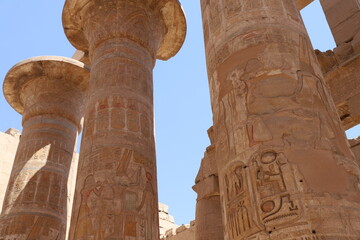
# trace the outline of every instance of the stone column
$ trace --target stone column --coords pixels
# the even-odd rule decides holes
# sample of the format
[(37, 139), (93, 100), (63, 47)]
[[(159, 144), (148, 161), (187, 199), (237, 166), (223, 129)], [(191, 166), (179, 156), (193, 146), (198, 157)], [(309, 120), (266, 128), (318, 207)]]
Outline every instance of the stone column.
[(0, 239), (15, 239), (20, 240), (31, 239), (55, 239), (64, 240), (67, 216), (67, 184), (70, 167), (78, 134), (81, 130), (81, 121), (83, 109), (83, 101), (88, 82), (89, 72), (82, 62), (62, 57), (35, 57), (21, 62), (13, 67), (8, 73), (4, 82), (4, 91), (5, 97), (11, 106), (22, 115), (23, 130), (11, 174), (0, 220)]
[(200, 169), (196, 179), (195, 185), (193, 186), (193, 190), (197, 193), (196, 214), (196, 223), (195, 240), (206, 240), (210, 239), (215, 240), (223, 240), (224, 238), (220, 198), (219, 182), (217, 174), (217, 170), (212, 173), (208, 170), (212, 170), (216, 164), (208, 158), (212, 158), (214, 153), (214, 146), (208, 147), (204, 157), (202, 161)]
[(207, 148), (201, 163), (200, 168), (195, 180), (195, 184), (192, 189), (197, 193), (196, 214), (196, 220), (195, 240), (223, 240), (224, 236), (221, 207), (218, 175), (218, 171), (215, 158), (215, 145), (213, 145), (214, 141), (214, 130), (212, 126), (208, 131), (209, 138), (212, 144)]
[(220, 191), (226, 240), (250, 239), (280, 239), (284, 240), (323, 239), (357, 239), (360, 234), (360, 210), (359, 169), (349, 148), (332, 100), (324, 86), (324, 80), (296, 4), (296, 0), (201, 0), (208, 71), (211, 93), (216, 151), (216, 159), (219, 172)]
[(155, 157), (152, 72), (156, 58), (165, 60), (176, 54), (184, 41), (186, 26), (184, 14), (177, 0), (164, 1), (156, 0), (135, 1), (131, 0), (66, 0), (63, 13), (63, 23), (66, 35), (70, 41), (77, 49), (89, 54), (92, 67), (90, 76), (89, 95), (86, 106), (84, 132), (82, 141), (71, 226), (69, 239), (134, 239), (155, 240), (159, 239), (156, 163)]

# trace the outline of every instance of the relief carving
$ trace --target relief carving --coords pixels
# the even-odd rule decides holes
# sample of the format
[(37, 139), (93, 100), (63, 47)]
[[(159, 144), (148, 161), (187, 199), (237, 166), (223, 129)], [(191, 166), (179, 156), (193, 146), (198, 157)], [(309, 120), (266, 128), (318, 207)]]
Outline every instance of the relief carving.
[(249, 197), (249, 189), (247, 183), (247, 177), (246, 168), (245, 164), (240, 162), (231, 167), (228, 171), (224, 176), (223, 182), (224, 188), (224, 193), (226, 209), (226, 224), (223, 225), (227, 228), (230, 234), (230, 239), (233, 240), (238, 239), (242, 239), (250, 234), (254, 226)]
[(292, 168), (283, 152), (268, 151), (264, 151), (261, 153), (254, 157), (252, 161), (253, 166), (252, 170), (253, 182), (253, 188), (255, 196), (259, 220), (261, 225), (268, 227), (275, 226), (277, 227), (295, 222), (301, 218), (302, 214), (302, 209), (300, 200), (292, 194), (298, 189), (294, 189), (294, 184), (295, 179)]
[(241, 80), (244, 73), (244, 69), (235, 69), (227, 76), (226, 80), (229, 85), (231, 90), (221, 99), (220, 106), (220, 110), (219, 114), (223, 119), (222, 123), (224, 128), (222, 130), (225, 135), (223, 139), (224, 145), (227, 147), (226, 152), (230, 158), (241, 152), (247, 145), (247, 132), (246, 128), (247, 112), (246, 102), (247, 90), (247, 86), (245, 81)]
[(240, 14), (241, 10), (242, 12), (242, 7), (241, 0), (225, 0), (224, 3), (225, 9), (225, 13), (227, 18), (233, 17), (235, 15)]
[[(157, 212), (153, 209), (156, 204), (156, 190), (154, 187), (154, 179), (151, 173), (153, 165), (150, 159), (147, 159), (139, 153), (133, 150), (118, 148), (110, 148), (106, 162), (112, 163), (116, 163), (116, 167), (112, 164), (105, 172), (103, 167), (97, 168), (104, 170), (96, 171), (84, 180), (84, 185), (81, 191), (81, 199), (74, 236), (75, 240), (90, 239), (95, 239), (102, 240), (122, 236), (133, 237), (139, 239), (152, 240), (156, 223)], [(147, 216), (143, 219), (141, 216)], [(94, 154), (99, 156), (99, 153)]]
[(215, 0), (211, 0), (210, 2), (209, 11), (209, 25), (211, 34), (216, 34), (217, 30), (218, 32), (221, 26), (221, 19), (222, 13), (221, 15), (220, 1)]

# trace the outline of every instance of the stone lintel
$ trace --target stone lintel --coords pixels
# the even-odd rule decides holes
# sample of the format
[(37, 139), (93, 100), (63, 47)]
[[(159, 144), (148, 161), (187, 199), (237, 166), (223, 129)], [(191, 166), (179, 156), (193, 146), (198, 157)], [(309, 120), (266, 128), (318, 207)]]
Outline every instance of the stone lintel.
[(299, 10), (301, 10), (307, 6), (315, 0), (297, 0), (297, 5)]
[(334, 37), (334, 39), (338, 46), (342, 44), (350, 42), (359, 33), (360, 29), (360, 5), (358, 0), (320, 0), (323, 9), (330, 28)]
[[(184, 12), (178, 0), (156, 0), (153, 4), (157, 4), (160, 9), (164, 23), (166, 27), (166, 33), (160, 46), (157, 51), (156, 58), (162, 60), (167, 60), (172, 57), (175, 56), (182, 46), (186, 35), (186, 20)], [(91, 0), (67, 0), (64, 6), (62, 18), (65, 33), (68, 39), (76, 49), (88, 52), (89, 48), (89, 44), (82, 27), (85, 25), (84, 20), (79, 13), (84, 10), (87, 6), (91, 4)]]
[(89, 68), (84, 63), (70, 58), (54, 56), (43, 56), (39, 57), (33, 57), (25, 60), (17, 64), (10, 69), (5, 78), (3, 86), (3, 91), (7, 101), (18, 113), (23, 114), (24, 110), (24, 101), (20, 98), (25, 85), (31, 81), (42, 78), (55, 79), (60, 81), (63, 80), (68, 84), (72, 82), (76, 86), (83, 90), (87, 88), (89, 76)]

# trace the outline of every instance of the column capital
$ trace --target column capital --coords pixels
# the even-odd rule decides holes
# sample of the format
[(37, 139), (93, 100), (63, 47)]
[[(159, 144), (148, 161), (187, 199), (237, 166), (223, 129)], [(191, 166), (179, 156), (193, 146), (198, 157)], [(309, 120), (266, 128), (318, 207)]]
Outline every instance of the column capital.
[[(121, 9), (141, 8), (146, 12), (158, 13), (162, 23), (154, 23), (158, 26), (162, 24), (165, 28), (160, 45), (157, 49), (155, 49), (157, 59), (167, 60), (175, 55), (181, 48), (185, 39), (186, 33), (186, 19), (182, 8), (178, 0), (151, 0), (143, 1), (121, 0), (104, 1), (102, 0), (67, 0), (65, 3), (62, 17), (64, 30), (67, 37), (71, 43), (76, 49), (88, 52), (90, 47), (88, 36), (86, 36), (86, 27), (90, 21), (92, 26), (95, 23), (89, 18), (102, 17), (109, 17), (110, 11), (115, 9), (117, 12)], [(127, 32), (129, 30), (126, 26), (127, 21), (123, 20), (130, 20), (141, 16), (141, 14), (127, 14), (119, 13), (117, 17), (121, 19), (120, 24), (115, 23), (118, 29), (115, 30), (121, 32), (123, 27), (126, 37), (131, 39), (133, 36)], [(134, 30), (134, 21), (130, 21), (129, 27)], [(95, 14), (89, 11), (91, 9), (96, 9), (97, 13)]]
[[(8, 103), (19, 113), (23, 115), (23, 122), (32, 116), (44, 114), (59, 114), (78, 125), (82, 115), (81, 110), (76, 107), (72, 108), (71, 104), (79, 105), (77, 101), (82, 101), (82, 96), (78, 96), (80, 92), (84, 93), (88, 86), (89, 76), (89, 68), (83, 63), (70, 58), (53, 56), (43, 56), (39, 57), (33, 57), (20, 62), (11, 68), (7, 74), (4, 81), (3, 88), (4, 95)], [(53, 106), (55, 103), (56, 107)]]

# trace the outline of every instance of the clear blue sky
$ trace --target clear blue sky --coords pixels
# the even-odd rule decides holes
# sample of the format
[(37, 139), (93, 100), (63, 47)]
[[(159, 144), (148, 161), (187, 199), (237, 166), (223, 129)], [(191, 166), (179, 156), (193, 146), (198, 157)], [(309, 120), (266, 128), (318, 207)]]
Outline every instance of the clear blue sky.
[[(182, 4), (187, 16), (188, 26), (187, 38), (183, 47), (177, 56), (166, 62), (158, 61), (154, 71), (155, 101), (156, 129), (158, 172), (159, 200), (170, 206), (170, 211), (178, 224), (187, 223), (194, 218), (196, 194), (191, 189), (204, 151), (209, 143), (206, 131), (212, 124), (208, 85), (206, 71), (199, 0), (181, 0)], [(45, 55), (72, 56), (74, 49), (67, 40), (63, 32), (61, 21), (61, 14), (64, 1), (56, 0), (0, 0), (0, 27), (1, 31), (0, 50), (0, 81), (3, 81), (7, 71), (16, 63), (30, 57)], [(314, 46), (322, 51), (334, 48), (334, 43), (320, 7), (318, 0), (305, 9), (302, 13)], [(14, 111), (6, 102), (2, 94), (0, 94), (0, 131), (5, 131), (10, 127), (21, 129), (21, 116)], [(348, 133), (350, 138), (360, 135), (360, 129)]]

